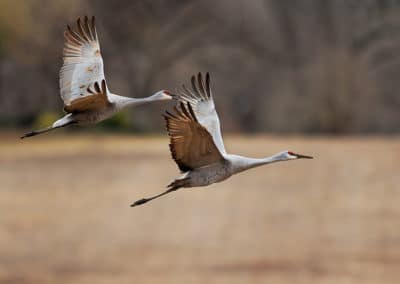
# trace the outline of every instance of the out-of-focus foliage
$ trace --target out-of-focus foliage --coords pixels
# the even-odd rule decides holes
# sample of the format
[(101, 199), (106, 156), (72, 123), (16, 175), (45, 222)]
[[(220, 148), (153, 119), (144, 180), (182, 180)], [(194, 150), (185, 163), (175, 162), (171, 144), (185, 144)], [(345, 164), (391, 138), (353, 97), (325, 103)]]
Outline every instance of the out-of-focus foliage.
[[(0, 2), (0, 30), (3, 36), (3, 46), (9, 57), (21, 64), (40, 64), (41, 59), (47, 56), (49, 51), (53, 51), (50, 46), (53, 40), (53, 34), (55, 35), (59, 28), (65, 27), (66, 23), (59, 22), (59, 17), (73, 16), (79, 12), (82, 3), (78, 0), (56, 0), (58, 1), (48, 0), (39, 1), (33, 0), (19, 0), (17, 1), (5, 0)], [(57, 59), (51, 59), (51, 62), (56, 62)]]
[[(351, 133), (394, 133), (400, 131), (400, 79), (400, 0), (300, 0), (292, 1), (270, 0), (214, 0), (196, 1), (160, 0), (114, 1), (46, 0), (42, 1), (28, 0), (2, 0), (0, 6), (0, 118), (11, 117), (18, 119), (44, 111), (61, 109), (58, 87), (58, 72), (62, 63), (63, 31), (67, 24), (73, 24), (78, 16), (95, 15), (105, 66), (105, 72), (111, 91), (122, 95), (140, 97), (147, 96), (160, 89), (174, 89), (184, 83), (188, 83), (191, 75), (200, 71), (211, 71), (216, 102), (224, 131), (264, 132)], [(164, 108), (163, 104), (137, 108), (129, 114), (137, 129), (162, 129), (162, 123), (159, 114)]]
[(49, 112), (43, 112), (38, 115), (35, 120), (34, 127), (40, 129), (45, 128), (50, 126), (59, 118), (59, 114), (56, 114), (58, 113), (47, 111)]
[(126, 129), (124, 130), (131, 128), (133, 124), (127, 112), (123, 111), (116, 114), (110, 118), (99, 123), (98, 126), (99, 129), (117, 129), (121, 130), (122, 129)]

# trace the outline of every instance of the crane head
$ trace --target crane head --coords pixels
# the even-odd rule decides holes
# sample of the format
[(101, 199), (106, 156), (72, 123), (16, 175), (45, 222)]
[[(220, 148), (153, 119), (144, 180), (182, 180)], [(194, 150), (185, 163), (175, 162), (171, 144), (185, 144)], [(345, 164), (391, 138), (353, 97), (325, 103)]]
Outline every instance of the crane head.
[(311, 156), (300, 154), (295, 153), (291, 151), (286, 151), (286, 152), (288, 159), (299, 159), (303, 158), (308, 159), (313, 159), (313, 157)]
[(162, 93), (170, 98), (172, 98), (173, 95), (170, 91), (166, 90), (162, 90)]
[(167, 90), (161, 90), (159, 91), (153, 95), (156, 100), (171, 100), (173, 95), (172, 93)]

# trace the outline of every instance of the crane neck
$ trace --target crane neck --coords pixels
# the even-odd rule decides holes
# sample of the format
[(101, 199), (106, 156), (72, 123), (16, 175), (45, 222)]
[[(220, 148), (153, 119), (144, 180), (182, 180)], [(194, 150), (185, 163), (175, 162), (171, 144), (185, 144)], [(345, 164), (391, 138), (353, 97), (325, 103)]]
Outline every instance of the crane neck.
[(113, 94), (110, 98), (111, 101), (115, 104), (118, 109), (123, 109), (131, 106), (135, 106), (148, 103), (153, 102), (158, 100), (158, 97), (155, 95), (143, 98), (133, 98), (121, 96)]
[(281, 161), (285, 161), (288, 159), (281, 153), (279, 153), (272, 156), (263, 158), (252, 158), (236, 155), (229, 155), (229, 159), (232, 165), (233, 173), (234, 174), (253, 168), (272, 163)]

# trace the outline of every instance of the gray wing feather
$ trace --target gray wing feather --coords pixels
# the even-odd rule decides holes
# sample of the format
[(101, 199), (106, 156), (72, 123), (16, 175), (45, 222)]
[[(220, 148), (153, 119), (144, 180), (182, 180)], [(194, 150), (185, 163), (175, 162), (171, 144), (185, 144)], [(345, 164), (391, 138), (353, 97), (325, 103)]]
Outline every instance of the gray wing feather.
[(80, 17), (77, 21), (77, 29), (72, 29), (68, 26), (66, 31), (64, 32), (65, 42), (63, 53), (63, 65), (60, 71), (60, 93), (66, 107), (72, 104), (74, 100), (93, 95), (93, 94), (86, 90), (95, 84), (97, 82), (102, 82), (105, 78), (104, 73), (103, 60), (101, 55), (95, 23), (95, 19), (93, 16), (90, 21), (86, 16), (82, 24)]
[(174, 107), (174, 112), (167, 112), (164, 116), (166, 121), (166, 125), (170, 138), (170, 150), (173, 158), (182, 172), (184, 172), (219, 162), (223, 161), (224, 159), (214, 142), (213, 138), (206, 128), (200, 124), (196, 117), (196, 115), (190, 104), (181, 102), (179, 105)]
[(205, 86), (204, 83), (203, 78), (201, 73), (198, 73), (197, 80), (195, 76), (191, 77), (192, 90), (190, 90), (184, 85), (182, 85), (182, 89), (175, 94), (174, 99), (178, 102), (190, 103), (198, 121), (202, 126), (204, 126), (211, 135), (217, 148), (222, 154), (226, 154), (226, 152), (221, 133), (220, 123), (218, 115), (216, 111), (212, 95), (210, 84), (210, 76), (208, 72), (206, 75)]

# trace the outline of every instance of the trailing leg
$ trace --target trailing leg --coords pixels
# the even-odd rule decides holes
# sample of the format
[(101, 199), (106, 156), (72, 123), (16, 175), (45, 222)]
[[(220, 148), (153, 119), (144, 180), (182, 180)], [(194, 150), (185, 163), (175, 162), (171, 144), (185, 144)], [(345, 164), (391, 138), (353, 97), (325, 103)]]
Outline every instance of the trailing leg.
[(69, 114), (64, 117), (58, 120), (51, 126), (47, 128), (39, 130), (32, 131), (27, 133), (20, 137), (22, 139), (29, 137), (36, 136), (36, 135), (45, 133), (58, 128), (65, 127), (69, 125), (77, 123), (76, 121), (72, 120), (71, 115), (72, 114)]
[(133, 207), (144, 204), (150, 201), (155, 199), (184, 187), (184, 186), (189, 179), (190, 178), (187, 178), (183, 179), (178, 179), (169, 184), (167, 190), (159, 194), (152, 197), (147, 198), (143, 198), (136, 201), (132, 204), (131, 203), (131, 207)]

